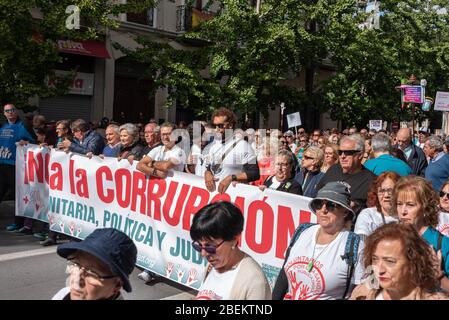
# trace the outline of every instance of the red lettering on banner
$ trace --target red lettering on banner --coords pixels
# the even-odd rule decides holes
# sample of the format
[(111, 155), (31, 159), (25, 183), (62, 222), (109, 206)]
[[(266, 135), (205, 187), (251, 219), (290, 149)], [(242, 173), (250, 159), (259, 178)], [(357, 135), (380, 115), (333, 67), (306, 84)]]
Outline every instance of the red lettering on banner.
[(74, 160), (71, 159), (69, 162), (69, 173), (70, 189), (70, 193), (75, 194), (76, 194), (75, 191), (74, 174)]
[(111, 203), (114, 199), (114, 193), (112, 189), (106, 189), (106, 195), (104, 194), (103, 175), (105, 175), (105, 180), (109, 181), (113, 181), (112, 173), (109, 167), (105, 166), (101, 166), (96, 172), (96, 181), (97, 193), (101, 201), (105, 202), (106, 203)]
[[(159, 221), (161, 221), (161, 198), (164, 194), (166, 189), (166, 182), (164, 179), (154, 178), (150, 178), (148, 183), (147, 200), (147, 215)], [(154, 210), (151, 214), (151, 205), (154, 201)], [(155, 185), (158, 188), (156, 194), (154, 191)]]
[(299, 224), (308, 223), (312, 222), (311, 221), (311, 212), (303, 210), (300, 210), (300, 219)]
[(133, 172), (133, 178), (132, 189), (131, 210), (134, 211), (138, 211), (136, 210), (137, 204), (137, 198), (140, 197), (140, 208), (139, 212), (144, 215), (146, 211), (146, 196), (145, 192), (147, 187), (147, 181), (146, 176), (142, 172), (134, 171)]
[(214, 203), (220, 201), (226, 201), (231, 202), (231, 197), (227, 194), (226, 193), (222, 194), (219, 193), (215, 195), (211, 201), (211, 203)]
[(44, 174), (46, 183), (48, 184), (49, 180), (49, 171), (48, 169), (50, 161), (50, 153), (46, 153), (45, 156), (45, 162), (44, 160), (45, 166), (45, 170)]
[[(117, 202), (122, 208), (126, 208), (129, 206), (131, 197), (131, 192), (127, 188), (127, 186), (131, 186), (131, 174), (129, 170), (128, 169), (120, 168), (122, 169), (117, 169), (114, 176), (116, 188), (116, 196)], [(123, 182), (123, 177), (125, 178), (125, 182)], [(123, 196), (123, 191), (125, 191), (124, 194)]]
[(277, 215), (277, 226), (276, 245), (275, 256), (278, 258), (283, 259), (285, 258), (284, 254), (290, 240), (296, 228), (292, 212), (290, 207), (279, 205)]
[(243, 216), (245, 212), (245, 208), (244, 204), (245, 198), (237, 196), (234, 203), (240, 210), (243, 214)]
[(28, 160), (27, 165), (28, 163), (28, 178), (29, 182), (34, 182), (35, 178), (35, 174), (36, 174), (37, 180), (39, 183), (43, 183), (44, 177), (44, 161), (41, 153), (36, 154), (37, 160), (36, 162), (33, 151), (28, 151), (28, 157), (27, 155)]
[(55, 172), (50, 175), (49, 182), (49, 188), (52, 190), (57, 190), (62, 191), (63, 189), (63, 171), (62, 166), (60, 163), (54, 162), (51, 166), (51, 170)]
[(76, 189), (78, 196), (86, 198), (90, 198), (89, 197), (87, 174), (86, 170), (82, 169), (77, 169), (75, 172), (76, 177), (80, 179), (76, 182)]
[[(247, 225), (245, 235), (246, 242), (250, 248), (254, 251), (258, 253), (265, 253), (269, 252), (272, 246), (273, 239), (274, 214), (273, 210), (269, 204), (265, 202), (266, 197), (262, 200), (258, 200), (254, 201), (249, 205), (247, 215)], [(256, 230), (260, 229), (261, 235), (261, 242), (259, 243), (256, 242)], [(262, 224), (260, 227), (257, 223), (257, 217), (260, 211), (261, 213), (262, 220)]]
[[(197, 187), (192, 187), (192, 189), (186, 204), (184, 212), (183, 220), (183, 224), (182, 228), (187, 231), (191, 230), (190, 229), (191, 223), (191, 218), (197, 211), (203, 207), (208, 204), (210, 196), (209, 191), (205, 189)], [(200, 202), (197, 206), (195, 204), (198, 198), (200, 198)]]
[(176, 206), (173, 213), (173, 216), (170, 216), (170, 210), (172, 206), (173, 200), (175, 196), (178, 184), (177, 182), (172, 181), (170, 184), (163, 207), (163, 213), (165, 221), (172, 226), (178, 226), (182, 212), (182, 208), (187, 197), (188, 192), (191, 186), (187, 185), (183, 185), (180, 192), (178, 199), (176, 202)]

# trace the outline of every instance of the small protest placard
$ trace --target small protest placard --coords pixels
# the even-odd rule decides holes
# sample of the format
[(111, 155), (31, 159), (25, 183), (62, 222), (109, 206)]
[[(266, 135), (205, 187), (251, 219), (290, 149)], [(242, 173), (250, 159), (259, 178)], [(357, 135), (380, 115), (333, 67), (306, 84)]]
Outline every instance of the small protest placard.
[(287, 117), (288, 127), (290, 128), (298, 126), (301, 126), (302, 122), (301, 123), (300, 113), (298, 112), (294, 113), (292, 113), (287, 115)]
[(434, 106), (434, 110), (439, 111), (444, 111), (449, 112), (449, 92), (444, 92), (438, 91), (436, 95), (435, 103)]
[(383, 129), (382, 124), (382, 120), (370, 120), (369, 123), (369, 129), (373, 129), (377, 131), (381, 130)]

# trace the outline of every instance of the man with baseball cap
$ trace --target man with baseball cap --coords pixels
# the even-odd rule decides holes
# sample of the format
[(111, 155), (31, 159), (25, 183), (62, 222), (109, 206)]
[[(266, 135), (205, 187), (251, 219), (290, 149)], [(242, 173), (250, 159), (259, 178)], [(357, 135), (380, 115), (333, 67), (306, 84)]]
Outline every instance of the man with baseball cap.
[(116, 229), (110, 228), (96, 229), (84, 240), (80, 242), (72, 242), (60, 245), (57, 249), (57, 254), (68, 260), (66, 272), (70, 275), (67, 280), (67, 286), (59, 291), (51, 300), (122, 300), (121, 288), (130, 293), (132, 289), (129, 279), (129, 276), (133, 271), (137, 256), (137, 248), (131, 239), (124, 233)]

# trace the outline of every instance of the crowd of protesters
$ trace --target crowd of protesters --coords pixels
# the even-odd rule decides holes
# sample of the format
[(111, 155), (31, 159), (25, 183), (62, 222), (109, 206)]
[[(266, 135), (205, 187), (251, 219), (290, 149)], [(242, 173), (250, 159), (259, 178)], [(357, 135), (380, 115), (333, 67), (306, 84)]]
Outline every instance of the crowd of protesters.
[[(227, 202), (206, 206), (195, 215), (191, 231), (193, 245), (209, 262), (205, 279), (199, 290), (198, 298), (243, 299), (397, 299), (446, 299), (449, 287), (449, 142), (444, 136), (431, 135), (425, 130), (414, 132), (406, 127), (394, 132), (369, 130), (365, 128), (314, 130), (309, 135), (303, 127), (293, 130), (239, 130), (237, 115), (227, 108), (219, 108), (213, 113), (209, 123), (204, 121), (189, 126), (151, 120), (146, 124), (116, 123), (105, 118), (98, 124), (79, 119), (47, 123), (41, 114), (25, 121), (20, 120), (15, 106), (7, 103), (3, 108), (7, 123), (0, 128), (0, 203), (8, 191), (14, 193), (15, 143), (35, 143), (66, 152), (73, 152), (87, 156), (114, 157), (121, 161), (137, 162), (136, 168), (149, 176), (164, 179), (174, 170), (201, 176), (208, 191), (223, 193), (232, 185), (243, 183), (258, 186), (262, 193), (269, 189), (311, 198), (309, 208), (316, 216), (317, 224), (299, 225), (286, 252), (284, 263), (272, 293), (257, 263), (237, 246), (244, 222), (238, 208)], [(57, 234), (33, 220), (16, 217), (14, 223), (7, 226), (7, 230), (21, 234), (37, 236), (44, 246), (57, 244)], [(327, 286), (306, 284), (308, 280), (318, 270)], [(138, 277), (150, 283), (157, 275), (144, 270)], [(83, 274), (80, 255), (72, 266), (78, 277)], [(128, 271), (122, 277), (121, 286), (128, 281)], [(110, 296), (120, 297), (119, 291), (113, 290)], [(84, 271), (84, 277), (94, 276)]]

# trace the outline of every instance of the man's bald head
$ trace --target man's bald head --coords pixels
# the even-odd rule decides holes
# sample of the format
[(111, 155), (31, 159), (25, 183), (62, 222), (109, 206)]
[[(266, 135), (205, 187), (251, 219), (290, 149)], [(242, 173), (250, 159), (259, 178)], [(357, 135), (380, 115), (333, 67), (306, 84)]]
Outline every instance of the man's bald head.
[(409, 128), (401, 128), (397, 133), (396, 138), (399, 148), (403, 150), (408, 147), (411, 143), (411, 132)]

